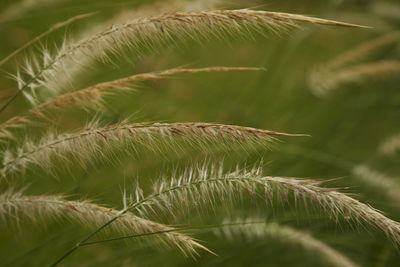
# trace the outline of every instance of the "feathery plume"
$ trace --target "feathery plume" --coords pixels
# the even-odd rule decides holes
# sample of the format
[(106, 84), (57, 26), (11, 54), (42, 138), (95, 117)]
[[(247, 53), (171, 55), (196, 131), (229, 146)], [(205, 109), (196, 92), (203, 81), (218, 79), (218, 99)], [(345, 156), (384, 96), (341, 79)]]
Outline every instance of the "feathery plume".
[[(220, 0), (194, 0), (186, 1), (178, 0), (170, 1), (167, 0), (163, 1), (157, 1), (153, 3), (140, 6), (134, 9), (127, 9), (125, 8), (121, 11), (113, 18), (109, 20), (99, 22), (85, 29), (67, 41), (69, 46), (70, 46), (88, 37), (107, 30), (113, 27), (113, 25), (124, 23), (129, 20), (152, 16), (160, 15), (167, 12), (187, 11), (191, 11), (209, 9), (214, 9), (219, 1)], [(85, 75), (87, 69), (91, 68), (96, 62), (96, 58), (101, 58), (103, 51), (101, 50), (91, 50), (90, 57), (82, 54), (79, 58), (79, 64), (71, 61), (63, 67), (68, 70), (68, 76), (62, 75), (57, 77), (58, 88), (70, 88), (76, 81), (80, 80), (81, 75)]]
[(139, 74), (107, 82), (100, 83), (83, 89), (60, 95), (46, 102), (40, 104), (29, 110), (27, 115), (22, 115), (14, 117), (0, 124), (0, 139), (13, 139), (13, 135), (10, 130), (14, 128), (22, 128), (25, 126), (34, 122), (33, 118), (50, 119), (48, 115), (56, 110), (68, 107), (76, 107), (86, 109), (94, 109), (96, 110), (104, 108), (104, 104), (103, 100), (105, 96), (112, 95), (122, 91), (133, 91), (133, 83), (141, 81), (165, 79), (170, 76), (181, 74), (191, 74), (205, 72), (221, 72), (244, 71), (256, 71), (263, 70), (262, 68), (240, 67), (219, 67), (197, 68), (198, 69), (178, 68), (155, 72)]
[[(46, 36), (59, 29), (79, 20), (80, 20), (84, 19), (93, 15), (95, 13), (87, 13), (89, 14), (84, 14), (78, 15), (69, 19), (65, 21), (54, 24), (51, 28), (36, 37), (28, 42), (24, 45), (13, 52), (4, 58), (0, 61), (0, 67), (11, 59), (30, 46), (39, 41)], [(5, 104), (1, 106), (0, 111), (1, 113), (10, 104), (14, 101), (16, 97), (22, 93), (24, 93), (20, 86), (19, 89), (15, 94), (11, 96)], [(23, 83), (20, 76), (18, 71), (15, 77), (19, 85)], [(42, 55), (45, 57), (50, 56), (47, 54)]]
[(47, 92), (54, 95), (67, 89), (59, 87), (61, 77), (68, 79), (68, 69), (64, 67), (74, 61), (79, 67), (79, 62), (82, 57), (99, 57), (103, 60), (108, 60), (110, 54), (118, 54), (124, 47), (128, 46), (138, 55), (149, 49), (155, 50), (163, 44), (168, 43), (173, 43), (184, 38), (205, 39), (214, 37), (219, 38), (228, 34), (239, 35), (248, 33), (250, 28), (260, 31), (266, 29), (274, 32), (297, 26), (301, 22), (336, 26), (355, 27), (362, 27), (362, 26), (293, 14), (242, 9), (243, 10), (223, 10), (180, 12), (152, 17), (135, 19), (123, 24), (116, 25), (107, 30), (70, 45), (65, 43), (54, 56), (49, 56), (49, 51), (44, 51), (43, 64), (39, 63), (38, 59), (34, 59), (24, 67), (26, 73), (29, 78), (24, 82), (20, 83), (19, 89), (23, 91), (28, 88), (32, 89), (33, 94), (37, 94), (35, 89), (39, 87), (47, 88)]
[(366, 204), (360, 202), (343, 193), (337, 191), (333, 188), (320, 187), (321, 181), (279, 177), (264, 176), (260, 167), (255, 167), (250, 171), (238, 169), (230, 173), (224, 173), (222, 167), (209, 166), (204, 166), (189, 170), (185, 173), (169, 180), (162, 180), (154, 186), (154, 192), (145, 197), (139, 187), (136, 191), (136, 195), (132, 197), (135, 201), (128, 205), (129, 210), (135, 210), (143, 217), (153, 214), (160, 214), (160, 212), (166, 212), (173, 215), (175, 210), (183, 211), (185, 207), (192, 207), (195, 203), (198, 208), (208, 204), (212, 206), (218, 203), (227, 204), (241, 198), (240, 192), (248, 193), (252, 196), (257, 196), (257, 192), (261, 191), (259, 196), (267, 199), (266, 203), (272, 202), (274, 194), (287, 200), (288, 193), (292, 192), (295, 199), (309, 200), (321, 207), (327, 213), (337, 220), (341, 216), (347, 219), (351, 219), (357, 223), (364, 222), (381, 229), (397, 246), (400, 242), (400, 223), (387, 218), (380, 212)]
[[(241, 237), (245, 237), (247, 240), (251, 241), (255, 239), (268, 239), (272, 238), (291, 244), (300, 246), (306, 250), (317, 255), (326, 263), (332, 266), (349, 267), (357, 267), (357, 264), (343, 254), (321, 241), (315, 238), (308, 233), (294, 228), (276, 223), (268, 223), (246, 224), (244, 223), (236, 225), (233, 227), (222, 227), (215, 230), (216, 234), (229, 240), (234, 241)], [(245, 221), (257, 221), (248, 219)], [(228, 221), (223, 222), (228, 224)]]
[[(98, 227), (118, 215), (120, 211), (110, 208), (103, 207), (86, 200), (76, 201), (67, 200), (63, 195), (47, 195), (27, 196), (20, 192), (6, 191), (0, 195), (0, 218), (4, 221), (8, 221), (12, 220), (17, 222), (25, 217), (33, 221), (44, 218), (65, 218), (79, 223), (87, 227), (94, 228)], [(189, 236), (184, 234), (171, 231), (174, 228), (147, 219), (141, 218), (129, 212), (120, 216), (118, 221), (114, 223), (111, 227), (113, 231), (123, 234), (142, 233), (164, 231), (169, 231), (158, 236), (163, 244), (168, 247), (179, 247), (183, 252), (192, 254), (196, 253), (195, 249), (199, 249), (208, 250)]]
[(390, 177), (374, 170), (365, 165), (359, 165), (354, 167), (352, 171), (355, 177), (361, 181), (366, 183), (371, 186), (375, 189), (379, 189), (379, 191), (385, 194), (387, 198), (399, 204), (400, 202), (400, 185), (394, 177)]
[(14, 152), (9, 151), (3, 152), (3, 164), (0, 170), (3, 176), (24, 170), (31, 165), (35, 165), (50, 170), (52, 159), (63, 158), (66, 164), (68, 154), (84, 167), (96, 160), (105, 159), (107, 154), (115, 150), (126, 151), (130, 147), (136, 152), (138, 145), (154, 151), (162, 151), (163, 147), (175, 150), (183, 149), (180, 144), (185, 143), (195, 148), (208, 149), (210, 145), (221, 146), (232, 149), (231, 145), (238, 144), (245, 150), (259, 144), (266, 145), (272, 142), (275, 136), (303, 136), (292, 134), (282, 133), (247, 127), (209, 123), (194, 122), (182, 123), (154, 123), (150, 122), (134, 123), (123, 122), (101, 128), (94, 123), (85, 130), (75, 133), (57, 136), (53, 134), (43, 138), (39, 143), (26, 142), (24, 146), (19, 148)]
[(108, 82), (101, 83), (84, 89), (61, 95), (45, 103), (41, 104), (29, 112), (32, 114), (36, 114), (45, 118), (43, 111), (50, 111), (55, 109), (73, 105), (85, 108), (101, 108), (103, 105), (103, 98), (105, 95), (114, 94), (119, 91), (128, 91), (132, 90), (132, 83), (142, 81), (165, 79), (169, 76), (180, 74), (191, 74), (203, 72), (222, 72), (245, 71), (255, 71), (262, 70), (261, 68), (241, 67), (207, 67), (209, 68), (187, 69), (171, 69), (163, 71), (138, 74), (128, 77)]

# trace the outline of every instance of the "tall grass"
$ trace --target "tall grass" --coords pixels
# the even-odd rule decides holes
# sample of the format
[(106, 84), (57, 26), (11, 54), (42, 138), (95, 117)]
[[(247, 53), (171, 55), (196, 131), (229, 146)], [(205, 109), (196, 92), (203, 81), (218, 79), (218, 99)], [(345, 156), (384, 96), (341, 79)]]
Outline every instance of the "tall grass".
[[(177, 1), (173, 7), (155, 3), (128, 15), (118, 15), (113, 26), (109, 26), (94, 35), (88, 30), (80, 40), (64, 39), (62, 45), (55, 50), (46, 48), (36, 52), (15, 70), (16, 93), (4, 102), (0, 112), (5, 118), (0, 124), (1, 151), (0, 182), (4, 187), (0, 194), (0, 220), (14, 231), (26, 231), (25, 224), (34, 224), (44, 229), (44, 223), (52, 219), (59, 223), (65, 220), (78, 223), (86, 233), (68, 249), (59, 250), (59, 255), (49, 255), (45, 263), (55, 266), (66, 261), (89, 245), (119, 240), (151, 240), (145, 245), (151, 247), (157, 243), (195, 257), (214, 256), (217, 252), (208, 248), (212, 242), (203, 243), (193, 238), (189, 230), (222, 228), (226, 234), (233, 235), (235, 229), (248, 236), (256, 235), (297, 244), (319, 255), (325, 262), (338, 266), (358, 266), (357, 262), (325, 243), (293, 227), (273, 223), (255, 224), (238, 223), (238, 227), (231, 227), (235, 223), (194, 226), (191, 222), (180, 221), (190, 216), (203, 218), (205, 210), (215, 213), (214, 223), (218, 222), (220, 209), (235, 215), (243, 205), (250, 213), (260, 202), (267, 203), (260, 209), (266, 213), (278, 203), (287, 203), (293, 207), (316, 208), (334, 222), (345, 221), (358, 230), (368, 225), (381, 230), (396, 248), (400, 242), (400, 224), (369, 205), (335, 187), (326, 187), (322, 179), (306, 179), (264, 174), (262, 163), (252, 168), (238, 167), (233, 171), (227, 171), (219, 157), (216, 163), (195, 163), (181, 172), (171, 175), (164, 174), (153, 182), (146, 181), (143, 188), (129, 178), (124, 178), (121, 208), (111, 208), (82, 199), (87, 194), (69, 197), (42, 189), (36, 195), (15, 189), (28, 182), (46, 185), (50, 181), (41, 178), (51, 175), (60, 180), (64, 179), (61, 174), (65, 169), (71, 174), (85, 172), (85, 178), (72, 182), (79, 188), (87, 176), (99, 174), (102, 166), (109, 166), (114, 172), (106, 183), (106, 188), (122, 172), (139, 165), (143, 153), (150, 151), (155, 155), (164, 155), (168, 161), (174, 153), (185, 157), (199, 151), (211, 154), (221, 151), (229, 157), (235, 151), (245, 157), (253, 150), (268, 150), (283, 137), (291, 141), (307, 134), (293, 134), (250, 127), (213, 122), (166, 122), (162, 121), (132, 122), (127, 119), (106, 119), (111, 110), (107, 96), (135, 91), (139, 81), (156, 81), (180, 74), (225, 72), (226, 76), (238, 72), (264, 70), (257, 67), (237, 67), (177, 68), (126, 75), (117, 65), (129, 57), (137, 61), (146, 54), (156, 55), (168, 45), (178, 46), (189, 39), (198, 44), (204, 44), (211, 39), (221, 39), (239, 36), (247, 38), (259, 33), (286, 33), (305, 24), (348, 27), (355, 31), (366, 27), (359, 25), (295, 14), (246, 9), (223, 9), (201, 10), (204, 4), (214, 6), (214, 0), (206, 3)], [(387, 60), (341, 68), (364, 57), (377, 48), (398, 41), (398, 32), (362, 45), (338, 57), (311, 74), (311, 89), (320, 96), (344, 83), (400, 71), (398, 60)], [(351, 171), (359, 180), (386, 192), (389, 199), (398, 200), (394, 182), (364, 165), (359, 165)], [(114, 78), (105, 82), (94, 81), (89, 78), (90, 85), (80, 88), (75, 80), (78, 74), (98, 71), (89, 67), (93, 61), (116, 66)], [(0, 61), (0, 66), (25, 49), (33, 48), (34, 43), (59, 29), (88, 16), (80, 15), (55, 25)], [(77, 122), (84, 116), (92, 121), (73, 130), (68, 124), (61, 130), (59, 117), (68, 111), (78, 112)], [(4, 111), (15, 107), (22, 93), (33, 106), (19, 113), (10, 115)], [(383, 144), (381, 152), (392, 155), (399, 145), (392, 139)], [(34, 3), (17, 5), (21, 13), (35, 7)], [(11, 5), (2, 14), (1, 20), (14, 13)], [(100, 234), (108, 230), (109, 239), (100, 239)], [(127, 182), (136, 185), (130, 195)], [(248, 115), (237, 107), (239, 115)], [(256, 205), (246, 206), (244, 199)], [(168, 225), (165, 221), (173, 221), (175, 225)], [(133, 165), (125, 164), (127, 157)], [(298, 220), (304, 214), (296, 214)], [(170, 12), (160, 14), (165, 9)]]

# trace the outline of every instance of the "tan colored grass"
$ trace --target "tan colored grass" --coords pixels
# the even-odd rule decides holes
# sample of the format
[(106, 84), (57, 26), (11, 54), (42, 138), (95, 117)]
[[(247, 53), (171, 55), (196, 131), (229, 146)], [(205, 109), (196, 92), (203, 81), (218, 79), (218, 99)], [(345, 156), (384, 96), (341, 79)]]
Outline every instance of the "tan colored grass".
[(171, 69), (163, 71), (138, 74), (128, 77), (108, 82), (100, 83), (90, 87), (69, 93), (61, 95), (45, 103), (43, 103), (30, 111), (31, 114), (44, 117), (43, 111), (51, 111), (60, 108), (74, 106), (81, 108), (92, 108), (97, 109), (103, 106), (102, 100), (105, 95), (114, 94), (119, 91), (128, 91), (133, 90), (132, 83), (143, 81), (165, 79), (169, 76), (180, 74), (191, 74), (205, 72), (224, 72), (247, 71), (261, 70), (260, 68), (240, 67), (207, 67), (209, 68), (187, 69)]
[(44, 119), (49, 120), (55, 111), (68, 107), (71, 108), (88, 109), (99, 110), (104, 108), (104, 97), (125, 91), (134, 91), (135, 83), (142, 81), (165, 79), (171, 76), (181, 74), (191, 74), (205, 72), (218, 72), (251, 71), (258, 71), (263, 69), (261, 68), (241, 67), (227, 67), (220, 66), (216, 67), (200, 68), (195, 69), (191, 68), (178, 68), (155, 72), (139, 74), (107, 82), (100, 83), (83, 89), (60, 95), (46, 102), (39, 104), (27, 112), (28, 114), (14, 117), (0, 124), (0, 139), (14, 139), (14, 136), (11, 130), (17, 128), (22, 128), (36, 123), (35, 119)]
[[(120, 211), (110, 208), (103, 207), (88, 201), (73, 201), (65, 199), (63, 195), (49, 195), (27, 196), (20, 192), (8, 191), (0, 194), (0, 218), (4, 221), (9, 223), (18, 224), (20, 220), (28, 218), (34, 222), (40, 219), (56, 218), (61, 219), (68, 219), (72, 221), (77, 222), (88, 228), (95, 229), (120, 213)], [(208, 250), (189, 236), (184, 234), (172, 231), (172, 227), (146, 219), (137, 216), (132, 213), (127, 212), (119, 217), (118, 221), (109, 227), (114, 231), (121, 234), (135, 234), (164, 231), (170, 231), (166, 233), (156, 236), (162, 244), (168, 247), (175, 247), (180, 248), (183, 252), (193, 254), (196, 249)]]
[(64, 159), (63, 164), (68, 165), (68, 155), (83, 167), (100, 159), (104, 160), (108, 159), (107, 155), (113, 151), (125, 151), (130, 147), (135, 153), (138, 147), (143, 147), (150, 150), (160, 152), (167, 149), (177, 152), (182, 151), (182, 143), (203, 150), (209, 149), (213, 146), (221, 146), (232, 150), (234, 145), (246, 150), (258, 145), (267, 145), (274, 141), (274, 136), (302, 136), (247, 127), (209, 123), (194, 122), (182, 123), (154, 123), (150, 122), (136, 123), (124, 122), (104, 127), (100, 127), (96, 124), (91, 125), (85, 130), (74, 133), (61, 135), (51, 134), (42, 138), (38, 143), (26, 141), (23, 147), (18, 148), (14, 151), (5, 151), (3, 155), (3, 162), (0, 172), (6, 177), (10, 174), (23, 171), (31, 166), (38, 166), (46, 170), (51, 170), (53, 159)]
[(137, 56), (148, 50), (157, 51), (162, 44), (173, 43), (186, 38), (192, 38), (201, 42), (211, 38), (220, 38), (226, 35), (242, 35), (249, 34), (249, 29), (260, 31), (268, 30), (274, 32), (280, 32), (289, 28), (297, 27), (298, 23), (309, 23), (335, 26), (358, 27), (362, 26), (293, 14), (243, 9), (241, 10), (223, 10), (180, 12), (152, 17), (132, 20), (124, 24), (116, 25), (105, 31), (85, 39), (77, 43), (63, 45), (56, 55), (52, 56), (48, 51), (43, 51), (43, 65), (34, 59), (32, 64), (27, 64), (24, 69), (28, 78), (17, 77), (20, 85), (19, 89), (24, 90), (30, 87), (34, 92), (37, 87), (46, 87), (47, 91), (53, 94), (66, 90), (66, 88), (59, 88), (58, 78), (68, 77), (68, 64), (75, 61), (78, 65), (82, 58), (93, 56), (97, 58), (99, 55), (104, 60), (108, 60), (110, 54), (117, 54), (128, 45)]
[[(115, 25), (121, 24), (131, 20), (146, 17), (160, 15), (164, 13), (170, 13), (180, 11), (191, 11), (209, 9), (215, 9), (219, 1), (219, 0), (168, 0), (164, 0), (162, 1), (158, 1), (148, 4), (144, 4), (132, 9), (125, 8), (117, 13), (114, 17), (109, 20), (103, 20), (99, 21), (82, 30), (77, 34), (70, 38), (65, 42), (70, 46), (86, 38), (107, 30), (111, 28)], [(57, 75), (57, 88), (74, 88), (70, 84), (75, 84), (85, 76), (88, 70), (95, 70), (96, 63), (96, 59), (101, 58), (103, 51), (101, 50), (92, 50), (89, 57), (82, 54), (79, 58), (79, 64), (73, 61), (66, 62), (64, 68), (68, 70), (67, 75)]]
[[(291, 193), (298, 204), (307, 200), (320, 207), (336, 221), (341, 217), (345, 218), (358, 224), (363, 222), (381, 229), (397, 246), (400, 242), (400, 223), (387, 218), (380, 212), (370, 206), (332, 188), (320, 187), (321, 181), (305, 179), (265, 176), (262, 173), (261, 167), (256, 167), (250, 171), (243, 170), (238, 168), (235, 172), (225, 173), (221, 167), (203, 165), (196, 168), (187, 170), (184, 174), (167, 180), (162, 180), (154, 185), (154, 192), (146, 196), (140, 193), (132, 198), (137, 200), (127, 206), (131, 210), (136, 210), (144, 217), (158, 215), (163, 212), (172, 215), (194, 207), (202, 208), (206, 205), (228, 204), (240, 199), (246, 195), (253, 198), (258, 196), (265, 199), (267, 204), (274, 202), (274, 195), (286, 202)], [(142, 192), (139, 188), (136, 192)]]

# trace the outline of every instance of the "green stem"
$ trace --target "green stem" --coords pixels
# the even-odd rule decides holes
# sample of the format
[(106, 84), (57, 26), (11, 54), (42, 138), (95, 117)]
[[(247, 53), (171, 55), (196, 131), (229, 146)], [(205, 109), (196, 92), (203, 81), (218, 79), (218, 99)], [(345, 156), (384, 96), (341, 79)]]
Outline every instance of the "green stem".
[[(62, 22), (58, 23), (57, 23), (48, 30), (31, 40), (23, 46), (16, 50), (8, 56), (2, 60), (0, 62), (0, 67), (4, 64), (10, 59), (31, 45), (38, 41), (42, 38), (56, 30), (67, 25), (79, 20), (84, 19), (91, 16), (96, 13), (89, 13), (85, 14), (79, 15)], [(38, 78), (43, 72), (43, 70), (29, 80), (23, 87), (18, 90), (16, 94), (7, 101), (0, 109), (0, 113), (4, 111), (24, 90), (28, 88), (30, 84)], [(51, 67), (56, 62), (53, 62), (48, 66), (46, 67)]]
[(167, 230), (151, 232), (140, 234), (131, 235), (101, 240), (81, 243), (80, 246), (86, 246), (91, 245), (108, 242), (115, 241), (132, 238), (141, 237), (152, 235), (156, 235), (161, 234), (172, 232), (178, 232), (192, 230), (213, 229), (217, 228), (221, 228), (225, 227), (242, 225), (259, 224), (264, 224), (267, 222), (240, 222), (236, 223), (218, 224), (207, 225), (203, 225), (191, 226), (179, 228), (175, 228)]
[(90, 239), (99, 232), (110, 224), (116, 220), (121, 216), (129, 210), (126, 208), (125, 208), (122, 210), (115, 216), (100, 227), (95, 230), (95, 231), (91, 233), (80, 241), (74, 246), (68, 250), (65, 254), (55, 261), (51, 266), (52, 267), (56, 266), (57, 265), (81, 246), (84, 243)]
[[(184, 188), (191, 186), (195, 186), (204, 182), (215, 182), (219, 180), (221, 180), (221, 178), (217, 178), (215, 179), (211, 179), (204, 181), (198, 181), (170, 188), (156, 194), (151, 195), (136, 203), (135, 204), (125, 208), (122, 210), (115, 216), (93, 232), (83, 239), (70, 249), (62, 256), (51, 265), (53, 267), (55, 266), (62, 261), (90, 239), (91, 238), (103, 229), (109, 225), (116, 220), (125, 213), (131, 209), (137, 208), (137, 207), (142, 205), (146, 202), (153, 198), (156, 198), (161, 195), (166, 193)], [(223, 179), (226, 180), (226, 178)]]

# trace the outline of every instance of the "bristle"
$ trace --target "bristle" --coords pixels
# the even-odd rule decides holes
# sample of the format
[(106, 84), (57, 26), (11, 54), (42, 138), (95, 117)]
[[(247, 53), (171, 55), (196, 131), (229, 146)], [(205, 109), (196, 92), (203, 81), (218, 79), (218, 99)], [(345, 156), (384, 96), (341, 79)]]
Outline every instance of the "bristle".
[(296, 27), (298, 23), (304, 22), (309, 23), (335, 26), (356, 27), (362, 26), (292, 14), (242, 9), (240, 10), (222, 10), (179, 12), (147, 18), (139, 18), (120, 25), (116, 25), (105, 31), (84, 39), (77, 43), (65, 44), (53, 58), (46, 64), (36, 68), (32, 58), (24, 69), (34, 69), (34, 75), (28, 75), (28, 79), (22, 88), (30, 88), (34, 90), (37, 85), (46, 88), (48, 92), (54, 95), (66, 90), (66, 88), (60, 88), (60, 79), (68, 79), (68, 62), (78, 62), (88, 57), (100, 57), (105, 61), (109, 60), (111, 54), (118, 54), (122, 48), (129, 46), (135, 54), (139, 55), (153, 47), (154, 52), (162, 45), (168, 43), (175, 43), (179, 40), (190, 38), (203, 40), (215, 37), (220, 38), (228, 34), (242, 35), (248, 33), (250, 28), (260, 31), (268, 30), (274, 32), (278, 32), (290, 28)]
[[(18, 220), (23, 217), (27, 217), (34, 221), (41, 219), (55, 218), (68, 219), (81, 224), (86, 227), (95, 229), (116, 216), (121, 212), (111, 208), (102, 207), (89, 201), (74, 201), (68, 200), (60, 195), (47, 195), (27, 196), (20, 192), (6, 191), (0, 195), (0, 218), (4, 221), (11, 221), (18, 224)], [(193, 254), (197, 248), (203, 249), (204, 247), (189, 236), (184, 234), (171, 231), (174, 228), (147, 219), (141, 218), (128, 212), (119, 217), (115, 223), (109, 226), (112, 230), (121, 234), (136, 234), (163, 231), (169, 231), (169, 232), (155, 236), (160, 238), (161, 243), (168, 247), (177, 247), (182, 249), (186, 253)]]
[(222, 165), (215, 167), (205, 165), (185, 171), (181, 176), (171, 178), (171, 182), (159, 181), (155, 188), (153, 193), (145, 197), (139, 196), (139, 200), (130, 204), (130, 209), (138, 212), (146, 217), (147, 209), (143, 207), (151, 207), (155, 213), (166, 212), (170, 215), (174, 211), (183, 211), (185, 206), (193, 207), (194, 202), (200, 208), (205, 205), (213, 206), (217, 204), (228, 204), (238, 200), (241, 192), (248, 193), (260, 190), (265, 193), (260, 195), (268, 202), (272, 200), (274, 195), (286, 199), (290, 192), (297, 199), (307, 200), (320, 207), (332, 217), (336, 219), (340, 217), (349, 218), (356, 223), (364, 222), (379, 228), (396, 244), (400, 245), (400, 223), (387, 218), (380, 212), (366, 204), (362, 203), (339, 191), (334, 188), (327, 188), (318, 186), (321, 182), (313, 180), (279, 177), (264, 176), (258, 171), (237, 170), (231, 173), (225, 173), (221, 171)]
[(35, 103), (35, 99), (33, 99), (35, 107), (29, 110), (27, 115), (20, 115), (12, 118), (0, 124), (0, 139), (14, 138), (11, 132), (11, 129), (16, 128), (22, 128), (36, 122), (34, 119), (49, 119), (47, 115), (55, 113), (53, 112), (64, 108), (77, 108), (86, 110), (90, 109), (97, 110), (104, 108), (104, 102), (103, 100), (105, 96), (128, 91), (134, 91), (134, 86), (136, 82), (143, 81), (165, 79), (172, 75), (185, 74), (191, 74), (205, 72), (212, 72), (257, 71), (263, 70), (262, 68), (240, 67), (230, 67), (216, 66), (218, 67), (199, 68), (195, 69), (183, 68), (176, 68), (157, 72), (153, 72), (138, 74), (123, 78), (107, 82), (100, 83), (89, 87), (60, 95), (44, 103)]
[(275, 136), (302, 136), (302, 135), (283, 133), (241, 126), (197, 122), (179, 123), (151, 123), (147, 122), (130, 124), (126, 122), (100, 128), (94, 123), (88, 126), (86, 130), (76, 133), (59, 135), (50, 134), (37, 143), (26, 141), (24, 146), (17, 149), (13, 152), (7, 152), (7, 157), (3, 157), (3, 164), (0, 170), (4, 177), (23, 171), (32, 165), (41, 167), (45, 170), (51, 169), (54, 158), (70, 155), (79, 159), (78, 163), (84, 167), (96, 160), (101, 159), (105, 160), (107, 153), (116, 150), (123, 151), (131, 146), (135, 152), (138, 145), (154, 151), (162, 151), (163, 147), (176, 152), (181, 150), (180, 142), (202, 150), (210, 149), (212, 145), (232, 149), (231, 145), (239, 145), (244, 150), (251, 149), (255, 146), (272, 144)]

